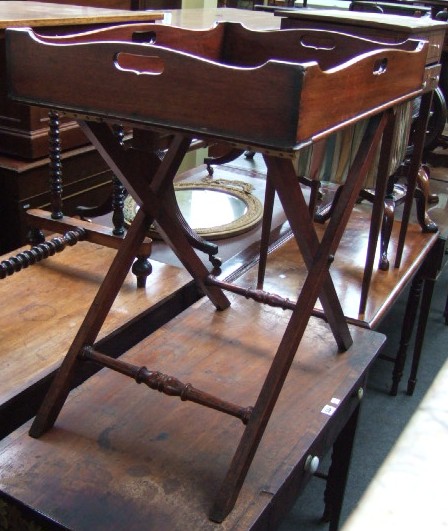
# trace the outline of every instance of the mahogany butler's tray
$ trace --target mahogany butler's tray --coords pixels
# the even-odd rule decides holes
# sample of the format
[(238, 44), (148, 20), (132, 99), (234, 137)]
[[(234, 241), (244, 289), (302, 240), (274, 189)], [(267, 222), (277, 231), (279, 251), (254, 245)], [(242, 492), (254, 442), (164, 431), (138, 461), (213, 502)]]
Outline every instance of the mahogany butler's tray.
[[(425, 71), (428, 42), (408, 41), (392, 46), (333, 32), (295, 30), (254, 32), (235, 24), (220, 24), (209, 31), (191, 31), (151, 24), (137, 29), (120, 27), (62, 40), (39, 37), (30, 29), (6, 30), (9, 94), (15, 101), (52, 108), (75, 116), (88, 137), (140, 207), (29, 432), (38, 438), (54, 424), (69, 392), (69, 385), (80, 365), (87, 360), (112, 369), (160, 391), (205, 405), (239, 419), (246, 427), (210, 511), (210, 519), (220, 522), (232, 510), (309, 322), (318, 297), (339, 351), (347, 350), (353, 343), (329, 270), (350, 215), (383, 136), (390, 135), (395, 106), (435, 88), (438, 71)], [(153, 220), (201, 290), (219, 311), (232, 311), (225, 291), (292, 312), (254, 406), (235, 404), (166, 375), (117, 360), (95, 350), (95, 340), (122, 285), (149, 227)], [(192, 249), (192, 235), (183, 227), (173, 193), (173, 182), (193, 138), (228, 142), (233, 146), (261, 151), (268, 170), (260, 247), (260, 272), (256, 290), (224, 279), (209, 271)], [(298, 181), (293, 162), (299, 150), (338, 130), (367, 117), (368, 124), (335, 209), (320, 241)], [(295, 302), (263, 291), (263, 275), (267, 260), (274, 196), (277, 195), (309, 273)], [(168, 132), (173, 137), (163, 159), (139, 148), (129, 149), (114, 135), (110, 124), (129, 124), (136, 129)], [(377, 181), (378, 207), (385, 197), (385, 171)], [(385, 141), (379, 166), (384, 169), (390, 158), (390, 143)], [(376, 248), (377, 225), (371, 224), (371, 240)], [(219, 334), (226, 331), (215, 329), (206, 333)]]

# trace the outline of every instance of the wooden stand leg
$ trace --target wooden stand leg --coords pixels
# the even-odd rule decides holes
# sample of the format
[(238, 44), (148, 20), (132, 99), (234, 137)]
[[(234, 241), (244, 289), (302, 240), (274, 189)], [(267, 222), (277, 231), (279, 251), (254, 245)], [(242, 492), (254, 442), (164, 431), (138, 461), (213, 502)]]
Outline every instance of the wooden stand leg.
[(78, 355), (83, 347), (94, 343), (99, 332), (122, 285), (140, 246), (146, 234), (147, 226), (147, 220), (144, 211), (139, 211), (124, 240), (85, 318), (54, 380), (30, 429), (30, 435), (37, 438), (52, 427), (68, 395), (73, 377), (78, 363)]
[(309, 274), (285, 332), (276, 354), (272, 363), (236, 452), (234, 456), (210, 514), (210, 519), (217, 522), (223, 521), (228, 514), (232, 510), (270, 417), (299, 345), (302, 338), (319, 291), (321, 282), (317, 281), (320, 271), (315, 271)]
[(268, 174), (265, 187), (265, 195), (261, 235), (260, 246), (260, 255), (258, 269), (257, 289), (262, 289), (264, 282), (269, 244), (270, 231), (271, 229), (274, 204), (275, 194), (275, 190), (272, 185), (271, 180)]
[(429, 313), (431, 305), (432, 297), (435, 283), (435, 279), (426, 279), (424, 282), (420, 308), (418, 324), (417, 328), (410, 376), (408, 380), (407, 391), (408, 395), (412, 396), (417, 382), (417, 376), (426, 328)]
[(325, 511), (322, 519), (330, 523), (329, 527), (330, 531), (336, 531), (339, 527), (339, 523), (347, 480), (352, 452), (359, 414), (360, 403), (352, 414), (333, 445), (333, 449), (330, 467), (324, 496), (325, 502)]
[[(341, 220), (339, 214), (331, 219), (325, 234), (327, 241), (324, 246), (320, 246), (302, 191), (296, 183), (297, 179), (292, 164), (287, 160), (266, 156), (265, 159), (268, 169), (275, 181), (274, 186), (280, 198), (282, 205), (303, 257), (308, 270), (317, 265), (315, 259), (319, 248), (322, 271), (325, 277), (319, 295), (326, 316), (340, 350), (345, 351), (351, 344), (351, 339), (341, 306), (328, 270), (334, 257), (332, 253), (334, 242), (333, 233)], [(332, 244), (328, 245), (328, 240), (332, 240)]]
[(392, 384), (390, 392), (390, 396), (396, 396), (398, 392), (398, 388), (402, 377), (408, 349), (420, 301), (423, 282), (423, 276), (418, 273), (417, 274), (412, 281), (407, 303), (402, 325), (399, 349), (394, 362), (394, 367), (392, 377)]

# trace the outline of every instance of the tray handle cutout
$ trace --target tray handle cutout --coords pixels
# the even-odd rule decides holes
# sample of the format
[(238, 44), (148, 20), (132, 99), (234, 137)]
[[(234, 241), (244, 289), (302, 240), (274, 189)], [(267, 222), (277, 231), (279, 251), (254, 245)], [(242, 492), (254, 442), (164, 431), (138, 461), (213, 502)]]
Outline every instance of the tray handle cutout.
[(383, 74), (386, 73), (388, 64), (388, 60), (387, 58), (383, 58), (375, 61), (373, 68), (373, 75), (377, 75), (378, 76)]
[(148, 31), (137, 31), (133, 32), (132, 37), (132, 42), (136, 43), (147, 44), (155, 44), (156, 42), (157, 36), (155, 31), (151, 30), (146, 30)]
[(127, 72), (133, 73), (137, 75), (160, 75), (163, 73), (165, 65), (163, 59), (157, 56), (151, 56), (141, 55), (124, 52), (120, 52), (115, 55), (114, 63), (117, 69)]

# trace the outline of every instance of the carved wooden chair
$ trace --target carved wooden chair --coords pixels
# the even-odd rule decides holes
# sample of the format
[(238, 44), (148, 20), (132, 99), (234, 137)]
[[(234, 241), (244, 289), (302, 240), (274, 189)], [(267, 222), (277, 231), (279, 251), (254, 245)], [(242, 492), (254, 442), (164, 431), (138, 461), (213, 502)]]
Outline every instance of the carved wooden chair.
[[(314, 214), (314, 220), (323, 223), (330, 217), (347, 174), (351, 161), (356, 154), (365, 124), (361, 122), (329, 137), (320, 145), (315, 145), (302, 151), (298, 166), (298, 173), (300, 180), (311, 187), (310, 209)], [(399, 184), (399, 178), (406, 179), (406, 161), (409, 153), (412, 125), (418, 109), (419, 100), (402, 104), (396, 108), (396, 119), (392, 139), (392, 156), (387, 170), (388, 184), (385, 198), (380, 247), (379, 268), (386, 271), (389, 267), (388, 249), (396, 207), (401, 203), (406, 194), (406, 184)], [(429, 200), (428, 171), (423, 165), (420, 169), (416, 192), (417, 217), (423, 232), (437, 232), (437, 226), (426, 213)], [(360, 200), (366, 200), (373, 203), (375, 199), (375, 185), (377, 177), (379, 155), (378, 151), (375, 163), (368, 175), (360, 194)]]

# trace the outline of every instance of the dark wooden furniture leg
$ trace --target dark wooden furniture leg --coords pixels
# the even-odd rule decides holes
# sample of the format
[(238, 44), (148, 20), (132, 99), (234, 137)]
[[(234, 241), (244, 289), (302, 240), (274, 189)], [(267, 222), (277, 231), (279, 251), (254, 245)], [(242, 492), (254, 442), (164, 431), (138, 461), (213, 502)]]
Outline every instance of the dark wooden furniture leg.
[[(48, 134), (49, 148), (49, 179), (50, 189), (51, 211), (51, 218), (55, 220), (59, 220), (63, 218), (62, 203), (62, 193), (63, 187), (62, 174), (61, 151), (60, 126), (58, 111), (49, 111), (48, 115), (49, 121), (49, 130)], [(42, 230), (38, 227), (32, 226), (29, 231), (28, 238), (30, 245), (35, 246), (45, 241), (45, 236)]]
[(62, 194), (63, 188), (62, 173), (61, 148), (59, 116), (56, 111), (49, 111), (49, 136), (50, 180), (51, 202), (51, 215), (52, 219), (58, 220), (63, 217), (63, 211)]
[(420, 170), (426, 132), (433, 93), (428, 91), (422, 95), (419, 112), (413, 137), (414, 141), (414, 147), (411, 157), (408, 175), (407, 186), (401, 225), (395, 261), (395, 267), (399, 267), (401, 263), (407, 229), (409, 221), (413, 202), (416, 188), (419, 170)]
[(423, 278), (418, 272), (412, 281), (406, 307), (401, 330), (400, 345), (394, 361), (394, 365), (392, 377), (392, 385), (390, 391), (390, 396), (396, 396), (398, 392), (398, 388), (402, 377), (408, 349), (413, 329), (415, 322), (420, 301), (423, 282)]
[(184, 217), (180, 209), (176, 199), (174, 187), (171, 187), (171, 192), (166, 194), (166, 204), (175, 216), (178, 222), (182, 227), (189, 243), (194, 248), (208, 255), (209, 260), (215, 270), (219, 270), (220, 266), (222, 265), (222, 261), (218, 255), (218, 247), (215, 243), (205, 240), (190, 227)]
[(446, 238), (441, 236), (438, 239), (427, 259), (422, 266), (423, 271), (421, 273), (424, 279), (421, 300), (419, 318), (417, 326), (413, 356), (410, 374), (407, 386), (407, 394), (412, 396), (417, 382), (417, 376), (429, 313), (431, 307), (432, 297), (436, 281), (445, 261), (446, 245)]
[(350, 464), (360, 409), (361, 404), (358, 404), (334, 443), (324, 496), (325, 505), (325, 509), (322, 521), (329, 522), (329, 531), (336, 531), (339, 527), (339, 523)]
[(435, 233), (439, 229), (435, 222), (431, 220), (428, 214), (428, 205), (432, 198), (433, 203), (438, 203), (438, 197), (436, 196), (431, 197), (430, 190), (430, 170), (426, 166), (422, 165), (419, 170), (417, 178), (417, 184), (415, 192), (415, 198), (417, 205), (417, 210), (416, 208), (418, 222), (424, 232)]
[[(387, 271), (389, 267), (388, 249), (394, 221), (395, 209), (397, 205), (401, 204), (406, 196), (406, 185), (398, 184), (394, 181), (400, 177), (407, 177), (407, 172), (402, 172), (390, 178), (384, 202), (384, 210), (383, 221), (381, 229), (381, 249), (379, 267), (382, 271)], [(436, 224), (431, 220), (428, 214), (428, 205), (431, 200), (431, 195), (429, 189), (429, 169), (422, 165), (419, 170), (417, 176), (417, 182), (415, 190), (416, 211), (417, 219), (423, 232), (433, 233), (437, 232), (438, 228)], [(369, 191), (363, 190), (361, 196), (372, 203), (375, 198), (375, 194)], [(436, 203), (439, 199), (435, 197)]]
[(362, 283), (359, 310), (359, 314), (364, 314), (367, 304), (368, 294), (372, 276), (377, 245), (378, 239), (383, 221), (384, 204), (385, 200), (388, 183), (388, 169), (391, 156), (392, 141), (394, 132), (396, 116), (392, 109), (386, 128), (384, 131), (377, 175), (375, 193), (372, 211), (368, 242), (366, 259)]
[(436, 242), (412, 281), (402, 326), (400, 343), (398, 353), (393, 361), (394, 365), (390, 394), (395, 397), (398, 392), (398, 387), (402, 377), (412, 332), (419, 312), (411, 370), (407, 388), (407, 394), (412, 395), (417, 381), (417, 375), (426, 328), (435, 283), (444, 260), (446, 240), (441, 236)]
[(407, 394), (412, 396), (417, 382), (417, 376), (426, 328), (429, 313), (436, 279), (434, 278), (427, 278), (423, 280), (423, 290), (421, 290), (421, 300), (419, 316), (417, 327), (410, 375), (407, 386)]
[(265, 189), (264, 208), (263, 212), (262, 227), (260, 245), (260, 251), (258, 269), (257, 289), (262, 289), (263, 287), (266, 269), (269, 246), (269, 241), (273, 212), (275, 196), (275, 190), (269, 176), (269, 168), (268, 171), (268, 175), (266, 180)]
[(387, 271), (390, 265), (388, 255), (388, 251), (394, 220), (395, 208), (395, 204), (394, 199), (386, 196), (384, 203), (384, 212), (381, 233), (380, 258), (379, 265), (379, 269), (383, 271)]

